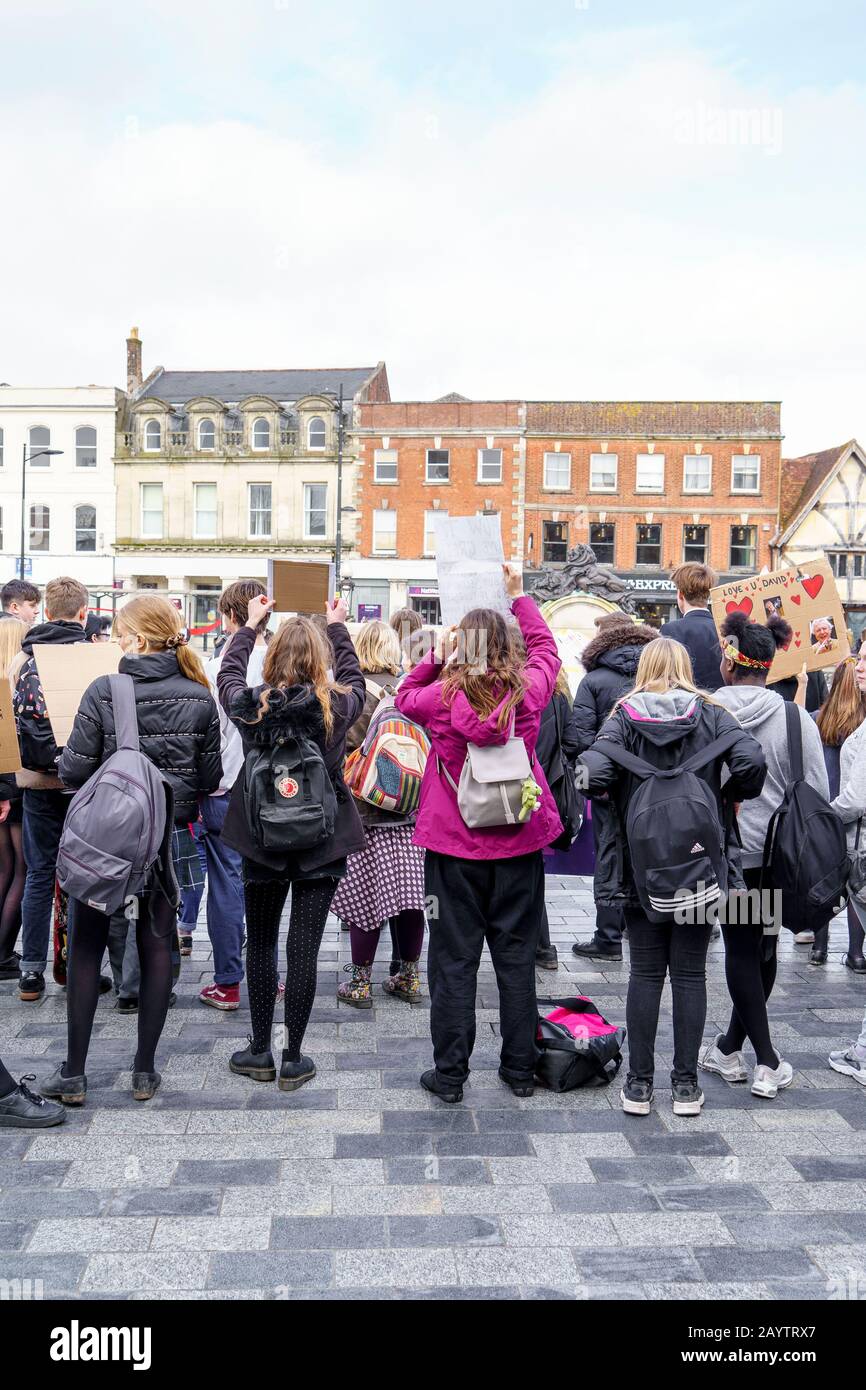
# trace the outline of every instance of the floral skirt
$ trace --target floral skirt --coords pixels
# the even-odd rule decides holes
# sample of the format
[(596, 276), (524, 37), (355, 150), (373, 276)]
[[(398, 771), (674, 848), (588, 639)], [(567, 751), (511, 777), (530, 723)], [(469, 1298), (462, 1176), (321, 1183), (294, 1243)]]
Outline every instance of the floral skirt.
[(330, 910), (348, 925), (367, 931), (379, 928), (390, 917), (409, 909), (424, 910), (425, 902), (424, 877), (424, 849), (412, 844), (413, 825), (364, 827), (367, 840), (365, 851), (348, 856), (346, 874), (339, 884)]

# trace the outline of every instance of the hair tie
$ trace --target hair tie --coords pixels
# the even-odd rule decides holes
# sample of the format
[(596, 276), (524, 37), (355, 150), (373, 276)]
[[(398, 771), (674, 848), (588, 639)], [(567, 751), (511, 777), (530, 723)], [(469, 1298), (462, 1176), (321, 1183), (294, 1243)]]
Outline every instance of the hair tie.
[(724, 653), (725, 657), (735, 663), (749, 668), (763, 670), (768, 670), (772, 667), (773, 661), (762, 661), (745, 656), (739, 649), (729, 643), (724, 649)]
[(187, 629), (182, 629), (180, 632), (168, 639), (166, 646), (170, 649), (175, 649), (182, 646), (188, 645), (189, 641), (189, 634)]

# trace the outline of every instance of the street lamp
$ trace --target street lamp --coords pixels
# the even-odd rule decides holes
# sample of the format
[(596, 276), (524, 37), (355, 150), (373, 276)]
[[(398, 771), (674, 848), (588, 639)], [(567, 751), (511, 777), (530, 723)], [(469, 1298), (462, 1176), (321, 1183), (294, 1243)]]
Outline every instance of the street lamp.
[(28, 460), (28, 452), (26, 442), (22, 447), (22, 479), (21, 502), (21, 542), (19, 578), (24, 579), (25, 557), (26, 482), (26, 469), (27, 463), (40, 456), (50, 456), (62, 454), (63, 450), (46, 448), (39, 448), (31, 451)]

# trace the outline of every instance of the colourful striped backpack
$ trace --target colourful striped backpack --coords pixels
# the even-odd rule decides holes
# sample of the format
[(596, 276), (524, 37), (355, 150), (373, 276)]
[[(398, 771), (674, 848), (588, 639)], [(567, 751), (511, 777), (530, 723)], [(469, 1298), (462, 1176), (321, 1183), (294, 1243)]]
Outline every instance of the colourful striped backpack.
[(363, 744), (347, 757), (344, 767), (344, 782), (355, 798), (381, 810), (402, 815), (413, 815), (418, 809), (422, 781), (430, 746), (428, 736), (421, 727), (401, 715), (396, 708), (393, 694), (385, 692), (372, 716)]

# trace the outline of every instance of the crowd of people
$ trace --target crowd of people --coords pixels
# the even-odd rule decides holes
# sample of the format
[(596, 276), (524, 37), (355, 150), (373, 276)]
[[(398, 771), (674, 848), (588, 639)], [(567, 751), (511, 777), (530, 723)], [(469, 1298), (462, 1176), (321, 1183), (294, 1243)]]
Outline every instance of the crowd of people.
[[(577, 960), (621, 961), (628, 940), (627, 1063), (620, 1101), (626, 1114), (648, 1115), (654, 1102), (655, 1048), (663, 986), (669, 977), (673, 1003), (672, 1107), (678, 1116), (701, 1113), (701, 1070), (734, 1084), (750, 1080), (744, 1044), (753, 1050), (752, 1093), (768, 1101), (793, 1083), (793, 1069), (773, 1043), (771, 997), (776, 975), (779, 922), (766, 916), (765, 899), (794, 891), (770, 850), (781, 804), (803, 778), (838, 828), (843, 851), (857, 861), (866, 799), (866, 646), (837, 666), (828, 692), (822, 673), (768, 685), (774, 657), (792, 633), (779, 613), (761, 625), (734, 611), (718, 633), (707, 607), (713, 572), (693, 562), (674, 571), (681, 618), (657, 631), (617, 612), (599, 618), (574, 698), (564, 678), (555, 639), (514, 566), (503, 566), (509, 613), (472, 609), (456, 627), (429, 631), (409, 609), (348, 631), (346, 602), (336, 597), (323, 615), (294, 617), (269, 630), (272, 602), (258, 580), (234, 582), (219, 598), (225, 641), (206, 666), (191, 648), (177, 608), (160, 595), (136, 595), (109, 621), (87, 612), (88, 592), (75, 578), (58, 578), (44, 589), (14, 579), (1, 590), (0, 674), (10, 681), (23, 771), (0, 778), (0, 980), (16, 981), (22, 1002), (41, 999), (53, 943), (56, 977), (67, 990), (67, 1058), (36, 1088), (0, 1067), (0, 1126), (42, 1127), (63, 1122), (66, 1107), (86, 1103), (88, 1052), (99, 995), (113, 991), (118, 1011), (138, 1015), (129, 1089), (143, 1102), (158, 1092), (157, 1050), (183, 957), (191, 953), (205, 882), (214, 978), (198, 995), (203, 1006), (236, 1012), (245, 978), (252, 1031), (228, 1062), (233, 1073), (292, 1092), (316, 1076), (315, 1060), (302, 1050), (317, 988), (317, 959), (329, 912), (349, 933), (351, 960), (335, 997), (349, 1009), (373, 1005), (373, 967), (383, 928), (389, 929), (386, 995), (411, 1005), (422, 997), (421, 958), (425, 929), (433, 1063), (419, 1083), (446, 1104), (461, 1102), (475, 1042), (477, 973), (486, 943), (499, 990), (500, 1080), (521, 1098), (534, 1094), (538, 1059), (536, 969), (558, 967), (545, 910), (543, 851), (570, 845), (580, 826), (577, 788), (589, 796), (595, 855), (595, 932), (572, 947)], [(127, 770), (112, 783), (157, 836), (131, 896), (104, 891), (112, 837), (90, 858), (78, 845), (86, 818), (71, 812), (126, 754), (141, 757), (165, 795), (164, 808)], [(117, 676), (101, 676), (86, 689), (65, 746), (56, 745), (33, 647), (108, 640), (123, 648)], [(726, 1031), (707, 1040), (706, 952), (720, 924), (731, 1010)], [(863, 975), (866, 908), (851, 876), (845, 967)], [(866, 1019), (858, 1041), (829, 1058), (830, 1066), (866, 1086)], [(830, 913), (820, 909), (808, 937), (815, 967), (827, 961)], [(734, 896), (753, 905), (745, 919), (722, 910)], [(278, 930), (290, 895), (285, 957), (280, 959)], [(276, 1010), (284, 1017), (279, 1057), (272, 1046)], [(60, 880), (78, 885), (67, 901)]]

